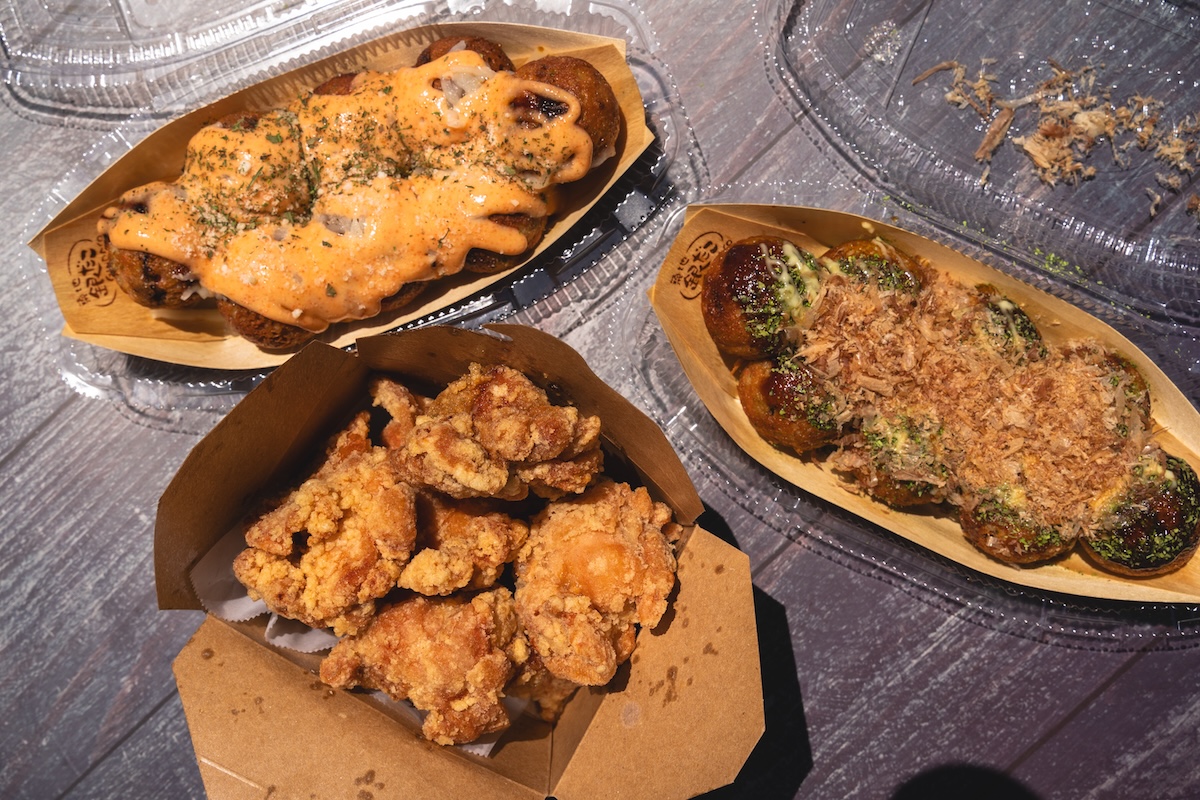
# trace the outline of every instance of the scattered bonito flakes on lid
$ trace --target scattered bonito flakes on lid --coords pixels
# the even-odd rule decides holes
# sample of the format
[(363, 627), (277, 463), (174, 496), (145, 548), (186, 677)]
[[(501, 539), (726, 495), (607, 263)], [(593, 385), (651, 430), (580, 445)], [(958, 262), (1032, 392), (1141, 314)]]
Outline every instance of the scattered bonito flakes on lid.
[[(1064, 183), (1073, 185), (1097, 176), (1097, 167), (1083, 163), (1100, 142), (1107, 141), (1117, 167), (1130, 167), (1129, 151), (1134, 148), (1148, 153), (1174, 171), (1154, 175), (1159, 186), (1174, 194), (1182, 190), (1184, 175), (1191, 175), (1197, 170), (1193, 158), (1200, 144), (1200, 115), (1191, 114), (1170, 125), (1164, 122), (1165, 105), (1156, 98), (1135, 93), (1119, 103), (1113, 100), (1111, 90), (1097, 91), (1097, 68), (1088, 65), (1072, 70), (1048, 60), (1054, 73), (1028, 93), (1010, 98), (999, 97), (994, 88), (999, 78), (989, 70), (997, 61), (985, 57), (975, 78), (969, 78), (966, 67), (957, 61), (944, 61), (920, 73), (911, 83), (918, 84), (941, 72), (951, 73), (951, 85), (943, 98), (953, 106), (972, 109), (989, 125), (973, 157), (986, 165), (980, 182), (989, 180), (992, 155), (1009, 138), (1030, 160), (1040, 180), (1051, 186)], [(1017, 112), (1025, 108), (1036, 109), (1031, 132), (1010, 136), (1012, 128), (1020, 129)], [(1151, 201), (1149, 214), (1154, 217), (1162, 201), (1162, 195), (1148, 188), (1146, 192)], [(1192, 194), (1186, 211), (1195, 218), (1200, 201)]]

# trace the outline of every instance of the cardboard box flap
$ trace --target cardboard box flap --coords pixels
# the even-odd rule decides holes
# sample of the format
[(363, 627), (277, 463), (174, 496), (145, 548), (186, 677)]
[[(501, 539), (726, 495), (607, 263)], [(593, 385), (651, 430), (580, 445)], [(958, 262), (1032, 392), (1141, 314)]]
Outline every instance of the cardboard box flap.
[[(209, 798), (320, 797), (406, 797), (446, 800), (485, 796), (506, 800), (541, 800), (545, 793), (478, 766), (475, 759), (448, 748), (439, 747), (400, 727), (395, 721), (352, 694), (324, 686), (315, 675), (244, 636), (233, 627), (210, 616), (174, 661), (174, 673), (203, 781)], [(540, 761), (549, 762), (549, 741), (541, 745)]]
[(765, 729), (756, 622), (748, 556), (700, 528), (695, 530), (679, 560), (679, 590), (666, 619), (654, 632), (641, 631), (623, 691), (607, 693), (551, 793), (559, 800), (581, 800), (598, 797), (691, 797), (732, 783)]
[[(125, 294), (108, 273), (106, 252), (100, 247), (96, 226), (99, 214), (126, 191), (155, 181), (173, 181), (182, 173), (188, 141), (202, 126), (236, 111), (278, 109), (331, 77), (364, 69), (391, 70), (412, 65), (423, 48), (440, 37), (455, 34), (483, 36), (499, 43), (516, 64), (554, 53), (581, 56), (599, 69), (612, 85), (625, 121), (612, 158), (556, 194), (557, 206), (550, 226), (529, 258), (550, 249), (628, 171), (654, 140), (637, 80), (627, 62), (625, 40), (514, 23), (461, 22), (427, 26), (396, 32), (248, 87), (173, 120), (153, 132), (105, 170), (32, 238), (29, 244), (42, 257), (65, 320), (63, 335), (108, 348), (167, 362), (219, 369), (258, 369), (283, 363), (292, 353), (264, 351), (229, 331), (221, 315), (211, 306), (176, 311), (144, 308)], [(461, 272), (434, 282), (421, 297), (407, 307), (366, 320), (338, 323), (319, 338), (340, 347), (352, 345), (354, 339), (392, 329), (475, 295), (519, 269), (519, 265), (490, 275)]]
[[(204, 784), (210, 798), (261, 798), (272, 790), (279, 796), (352, 797), (363, 791), (379, 796), (456, 800), (466, 797), (577, 800), (604, 796), (666, 800), (687, 798), (732, 782), (765, 728), (754, 609), (748, 557), (702, 529), (695, 529), (680, 559), (680, 589), (667, 619), (653, 632), (643, 631), (620, 690), (580, 692), (552, 734), (540, 741), (504, 739), (495, 758), (481, 759), (428, 743), (356, 695), (324, 686), (312, 672), (242, 634), (234, 626), (209, 617), (175, 660), (175, 675)], [(581, 735), (572, 737), (573, 715)]]
[(156, 515), (154, 550), (156, 584), (160, 608), (201, 608), (188, 576), (191, 566), (238, 522), (265, 488), (310, 462), (317, 452), (313, 444), (336, 429), (338, 422), (363, 402), (367, 368), (358, 360), (341, 350), (315, 343), (303, 349), (292, 361), (289, 370), (276, 370), (254, 389), (193, 448), (160, 498)]

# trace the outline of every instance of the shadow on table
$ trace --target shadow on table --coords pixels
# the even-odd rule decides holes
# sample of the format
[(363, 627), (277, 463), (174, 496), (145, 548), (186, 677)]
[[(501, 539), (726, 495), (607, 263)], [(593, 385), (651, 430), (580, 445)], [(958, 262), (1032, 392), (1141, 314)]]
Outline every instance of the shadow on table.
[(1038, 800), (1038, 796), (1013, 778), (991, 768), (965, 764), (948, 764), (929, 769), (906, 782), (895, 791), (889, 800), (956, 800), (969, 797), (973, 800)]
[[(705, 800), (734, 800), (741, 797), (759, 800), (791, 800), (814, 765), (801, 695), (786, 608), (757, 587), (753, 587), (764, 698), (765, 732), (733, 783), (701, 796)], [(888, 800), (1039, 800), (1038, 796), (1015, 779), (991, 768), (967, 764), (947, 764), (928, 769), (898, 787)], [(734, 534), (718, 514), (709, 508), (697, 523), (732, 546), (739, 546)]]
[[(802, 701), (786, 608), (757, 587), (753, 587), (764, 698), (765, 730), (734, 783), (701, 796), (705, 800), (732, 800), (736, 798), (753, 798), (757, 800), (781, 800), (793, 798), (813, 765), (812, 755)], [(718, 515), (710, 511), (698, 521), (705, 529), (736, 547), (738, 542)]]

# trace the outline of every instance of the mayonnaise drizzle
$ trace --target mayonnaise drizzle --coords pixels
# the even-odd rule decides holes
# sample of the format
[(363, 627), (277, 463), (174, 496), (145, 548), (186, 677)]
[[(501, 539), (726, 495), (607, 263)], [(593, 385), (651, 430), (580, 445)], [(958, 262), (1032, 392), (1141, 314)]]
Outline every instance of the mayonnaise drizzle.
[[(425, 281), (460, 271), (470, 249), (480, 248), (504, 254), (519, 254), (529, 246), (522, 233), (489, 220), (495, 214), (546, 215), (547, 207), (541, 192), (550, 186), (583, 178), (594, 158), (590, 136), (576, 124), (580, 105), (573, 95), (554, 86), (523, 80), (508, 72), (492, 72), (474, 52), (459, 49), (420, 67), (358, 74), (347, 95), (304, 95), (251, 130), (210, 125), (192, 139), (184, 173), (177, 182), (152, 184), (132, 190), (104, 214), (98, 226), (115, 247), (153, 253), (188, 266), (204, 288), (270, 318), (317, 332), (337, 321), (374, 317), (383, 301), (409, 282)], [(514, 114), (513, 103), (528, 91), (555, 101), (568, 109), (554, 118)]]

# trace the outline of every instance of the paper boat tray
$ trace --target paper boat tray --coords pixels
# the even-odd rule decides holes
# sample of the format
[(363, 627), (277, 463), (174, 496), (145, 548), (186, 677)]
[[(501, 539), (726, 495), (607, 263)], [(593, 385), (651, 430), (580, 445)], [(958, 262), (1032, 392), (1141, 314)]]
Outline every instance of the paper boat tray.
[(779, 476), (817, 496), (974, 571), (1014, 584), (1066, 594), (1125, 601), (1158, 602), (1200, 602), (1200, 557), (1194, 558), (1179, 571), (1152, 578), (1129, 579), (1099, 570), (1076, 551), (1065, 558), (1037, 566), (1011, 566), (990, 558), (968, 543), (954, 517), (898, 511), (847, 490), (845, 482), (818, 461), (802, 460), (765, 442), (751, 426), (738, 401), (736, 380), (705, 329), (699, 298), (703, 270), (726, 244), (751, 235), (781, 235), (817, 255), (844, 241), (877, 234), (912, 254), (929, 259), (934, 267), (967, 284), (991, 283), (1024, 308), (1049, 343), (1088, 336), (1103, 342), (1134, 361), (1150, 385), (1154, 425), (1166, 451), (1200, 467), (1200, 415), (1184, 395), (1148, 357), (1114, 329), (1080, 309), (948, 248), (902, 229), (851, 214), (819, 209), (783, 206), (716, 204), (691, 206), (650, 292), (652, 305), (696, 393), (721, 426), (749, 456)]
[[(181, 174), (188, 140), (203, 126), (236, 110), (262, 111), (284, 106), (301, 93), (337, 75), (362, 69), (391, 70), (411, 65), (428, 44), (449, 34), (479, 35), (498, 42), (516, 65), (547, 55), (568, 54), (585, 59), (602, 72), (614, 88), (624, 119), (616, 155), (581, 180), (562, 188), (560, 205), (543, 240), (529, 258), (549, 249), (611, 188), (653, 141), (653, 134), (647, 127), (641, 94), (627, 62), (624, 40), (518, 24), (478, 22), (431, 25), (397, 32), (241, 90), (162, 126), (108, 168), (34, 237), (30, 245), (42, 256), (65, 320), (64, 335), (110, 349), (166, 362), (220, 369), (254, 369), (278, 365), (291, 354), (266, 352), (228, 331), (216, 308), (170, 312), (156, 311), (140, 306), (126, 296), (107, 274), (105, 258), (97, 243), (96, 223), (102, 211), (125, 191), (158, 180), (172, 181)], [(439, 280), (407, 308), (365, 321), (335, 325), (319, 338), (336, 346), (347, 346), (360, 337), (389, 330), (475, 295), (519, 269), (520, 265), (490, 276), (463, 273)]]

